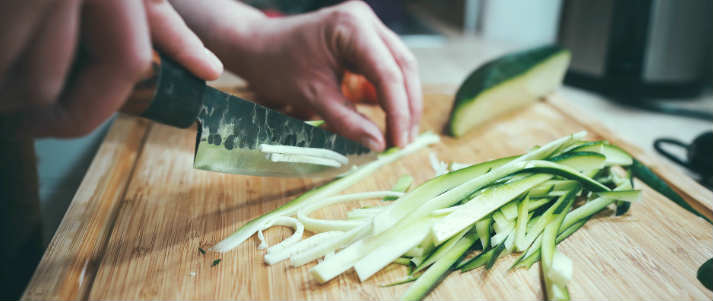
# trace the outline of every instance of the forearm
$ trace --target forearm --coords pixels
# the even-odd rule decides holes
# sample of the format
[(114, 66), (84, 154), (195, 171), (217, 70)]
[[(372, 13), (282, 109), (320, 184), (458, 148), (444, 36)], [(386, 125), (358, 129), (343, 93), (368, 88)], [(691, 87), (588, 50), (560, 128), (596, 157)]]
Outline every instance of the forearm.
[(207, 47), (213, 51), (223, 62), (228, 69), (239, 74), (241, 70), (240, 59), (248, 56), (252, 46), (251, 42), (257, 40), (255, 27), (267, 18), (262, 12), (238, 1), (230, 0), (214, 0), (206, 1), (184, 0), (171, 0), (172, 5), (182, 16), (190, 28), (200, 37)]

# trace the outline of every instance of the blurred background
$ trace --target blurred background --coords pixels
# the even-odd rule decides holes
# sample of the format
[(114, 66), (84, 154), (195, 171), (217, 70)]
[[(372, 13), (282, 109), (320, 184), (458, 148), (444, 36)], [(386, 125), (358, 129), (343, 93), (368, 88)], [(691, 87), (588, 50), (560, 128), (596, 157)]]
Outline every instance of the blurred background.
[[(624, 138), (650, 152), (655, 153), (654, 142), (660, 138), (674, 138), (658, 142), (659, 150), (671, 152), (671, 159), (680, 158), (681, 166), (689, 175), (710, 185), (710, 168), (697, 168), (700, 164), (688, 164), (691, 155), (711, 166), (713, 138), (700, 135), (713, 129), (713, 95), (711, 89), (713, 0), (668, 1), (658, 0), (615, 1), (559, 0), (536, 1), (520, 0), (461, 0), (455, 1), (413, 0), (409, 1), (367, 1), (388, 27), (399, 34), (419, 60), (421, 80), (429, 92), (453, 93), (469, 73), (486, 61), (508, 52), (549, 43), (558, 43), (572, 51), (572, 62), (560, 94)], [(112, 120), (86, 137), (75, 139), (40, 139), (35, 142), (38, 161), (40, 210), (43, 222), (43, 244), (47, 246)], [(297, 0), (251, 0), (246, 2), (274, 17), (309, 12), (341, 1)], [(212, 85), (219, 86), (235, 82), (235, 76), (227, 74)], [(694, 145), (688, 145), (698, 137), (702, 137)]]

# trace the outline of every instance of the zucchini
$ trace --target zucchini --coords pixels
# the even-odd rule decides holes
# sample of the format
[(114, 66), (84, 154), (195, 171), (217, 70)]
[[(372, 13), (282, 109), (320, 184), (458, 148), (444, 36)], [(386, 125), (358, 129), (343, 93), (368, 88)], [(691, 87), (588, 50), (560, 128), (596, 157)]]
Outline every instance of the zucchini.
[(511, 184), (499, 186), (484, 192), (464, 205), (460, 210), (453, 212), (446, 216), (434, 225), (432, 230), (436, 244), (440, 244), (449, 238), (492, 212), (500, 207), (536, 185), (548, 180), (553, 176), (546, 174), (536, 174)]
[(570, 52), (558, 46), (552, 45), (527, 50), (502, 56), (478, 68), (466, 78), (457, 91), (448, 126), (450, 134), (456, 137), (461, 136), (469, 130), (482, 123), (508, 112), (531, 103), (556, 89), (561, 85), (562, 79), (570, 61)]
[[(508, 157), (485, 162), (445, 174), (427, 181), (393, 202), (392, 206), (375, 216), (373, 222), (373, 234), (382, 232), (389, 228), (413, 211), (426, 202), (474, 178), (484, 175), (493, 169), (512, 161), (518, 157)], [(463, 199), (460, 196), (458, 200)]]
[[(572, 261), (557, 250), (555, 246), (582, 227), (594, 215), (615, 202), (619, 208), (641, 199), (641, 191), (632, 190), (631, 176), (636, 167), (630, 167), (625, 175), (618, 166), (626, 163), (626, 154), (602, 141), (591, 143), (580, 140), (587, 134), (582, 132), (558, 139), (519, 156), (504, 158), (470, 166), (438, 176), (406, 193), (413, 179), (403, 175), (391, 191), (375, 191), (329, 197), (367, 175), (360, 168), (323, 187), (313, 190), (330, 189), (316, 196), (306, 193), (308, 200), (302, 200), (287, 210), (275, 210), (258, 224), (258, 236), (262, 237), (261, 231), (273, 224), (288, 225), (296, 228), (293, 236), (267, 250), (265, 261), (270, 264), (289, 258), (293, 265), (301, 265), (324, 256), (324, 260), (309, 270), (316, 282), (324, 283), (353, 268), (362, 282), (392, 263), (408, 266), (408, 277), (385, 286), (414, 282), (403, 297), (407, 300), (421, 299), (454, 269), (466, 271), (482, 266), (490, 269), (501, 255), (525, 251), (510, 268), (529, 266), (541, 259), (547, 299), (565, 300), (569, 298), (568, 286), (572, 273)], [(383, 203), (382, 207), (356, 209), (349, 212), (346, 220), (322, 220), (308, 217), (312, 211), (331, 204), (366, 198), (379, 198), (400, 197), (391, 203)], [(303, 230), (318, 232), (309, 238), (299, 241)], [(588, 200), (577, 208), (571, 209), (577, 196)], [(470, 251), (483, 250), (480, 254), (467, 261), (463, 259)], [(390, 150), (381, 155), (381, 160), (400, 153)]]
[[(414, 180), (412, 176), (408, 175), (402, 175), (397, 181), (392, 188), (391, 191), (398, 192), (406, 192), (411, 186)], [(393, 197), (387, 196), (383, 198), (383, 201), (392, 201), (398, 199), (398, 197)]]
[(491, 234), (490, 236), (491, 225), (493, 221), (492, 217), (486, 217), (476, 222), (475, 227), (483, 248), (485, 250), (490, 246), (490, 242)]
[(632, 173), (634, 177), (638, 178), (650, 187), (661, 194), (673, 201), (681, 207), (713, 224), (713, 222), (705, 216), (697, 211), (689, 204), (665, 182), (646, 166), (637, 160), (634, 160), (632, 166)]
[(555, 268), (556, 238), (564, 219), (573, 203), (577, 190), (572, 190), (569, 194), (565, 196), (565, 201), (558, 205), (553, 213), (553, 219), (546, 227), (542, 234), (541, 251), (542, 256), (541, 265), (545, 285), (545, 289), (548, 300), (569, 300), (569, 294), (567, 288), (566, 283), (558, 282), (556, 277), (552, 277), (557, 274)]
[(697, 272), (697, 279), (707, 288), (713, 292), (713, 257), (704, 263), (700, 266)]
[[(547, 161), (534, 160), (530, 161), (511, 162), (465, 184), (474, 183), (475, 188), (478, 181), (487, 177), (499, 177), (516, 172), (543, 172), (519, 181), (520, 185), (508, 184), (484, 192), (476, 197), (477, 201), (470, 201), (464, 205), (462, 209), (451, 213), (434, 225), (433, 233), (436, 244), (440, 244), (451, 236), (497, 209), (514, 198), (537, 185), (552, 178), (554, 174), (566, 177), (580, 181), (593, 191), (606, 191), (610, 189), (589, 178), (567, 166)], [(463, 185), (444, 194), (448, 194), (460, 189)], [(488, 194), (488, 191), (497, 191), (494, 193)]]
[[(532, 264), (540, 260), (540, 248), (535, 248), (530, 253), (526, 252), (519, 258), (513, 264), (510, 269), (514, 269), (520, 267), (530, 268)], [(574, 224), (566, 229), (562, 230), (562, 226), (560, 230), (561, 230), (556, 239), (556, 244), (560, 243), (571, 235), (584, 225), (588, 219), (585, 219)], [(539, 242), (534, 243), (539, 245)]]
[(240, 244), (255, 233), (265, 224), (276, 217), (293, 214), (306, 205), (322, 198), (334, 195), (350, 187), (360, 180), (368, 176), (383, 166), (391, 163), (428, 145), (438, 142), (441, 139), (435, 134), (429, 132), (419, 135), (414, 142), (402, 149), (393, 148), (387, 151), (376, 160), (359, 167), (348, 175), (337, 179), (323, 186), (313, 189), (272, 211), (252, 220), (240, 227), (227, 238), (215, 245), (210, 249), (219, 252), (227, 252)]
[(521, 251), (525, 249), (524, 245), (525, 241), (525, 237), (527, 226), (529, 219), (529, 207), (530, 199), (528, 194), (519, 205), (518, 208), (518, 214), (515, 229), (515, 246), (516, 250)]
[[(465, 229), (458, 234), (454, 236), (444, 243), (439, 246), (436, 251), (432, 253), (420, 264), (416, 268), (413, 272), (416, 273), (422, 270), (440, 259), (448, 253), (450, 249), (454, 247), (461, 238), (467, 234), (473, 228)], [(476, 233), (477, 236), (477, 230)]]
[[(323, 261), (309, 271), (320, 284), (328, 281), (351, 268), (354, 267), (361, 279), (365, 279), (379, 269), (387, 265), (413, 247), (417, 245), (425, 238), (428, 233), (428, 229), (433, 222), (433, 218), (429, 217), (428, 218), (416, 219), (409, 223), (399, 225), (377, 235), (373, 235), (357, 241)], [(403, 233), (409, 233), (409, 235), (403, 235)]]
[(329, 231), (348, 231), (365, 223), (365, 221), (357, 219), (340, 220), (320, 219), (309, 217), (309, 214), (316, 210), (329, 205), (342, 202), (348, 202), (365, 199), (387, 197), (385, 196), (397, 197), (403, 194), (399, 192), (387, 191), (373, 191), (375, 192), (355, 193), (356, 194), (341, 195), (314, 201), (304, 206), (299, 210), (297, 212), (297, 218), (304, 224), (304, 228), (315, 233)]
[(476, 231), (471, 230), (458, 240), (452, 248), (451, 248), (427, 270), (426, 270), (406, 292), (402, 297), (402, 300), (420, 300), (424, 297), (439, 283), (444, 279), (456, 264), (477, 241), (478, 237)]
[(602, 154), (606, 156), (606, 161), (608, 165), (614, 165), (629, 166), (633, 164), (633, 160), (632, 156), (625, 151), (618, 147), (610, 144), (606, 141), (596, 141), (594, 142), (586, 143), (575, 148), (571, 151), (578, 152), (597, 152)]
[(582, 172), (593, 170), (598, 170), (604, 167), (604, 163), (606, 162), (606, 156), (602, 154), (594, 152), (568, 152), (550, 158), (548, 161), (557, 162), (561, 162), (565, 161), (569, 163), (567, 164)]

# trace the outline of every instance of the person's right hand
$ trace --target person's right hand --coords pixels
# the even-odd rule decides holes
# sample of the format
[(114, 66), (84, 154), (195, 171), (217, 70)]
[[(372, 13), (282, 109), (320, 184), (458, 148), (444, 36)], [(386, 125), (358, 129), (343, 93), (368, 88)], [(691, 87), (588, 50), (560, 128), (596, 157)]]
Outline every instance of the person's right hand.
[[(150, 66), (153, 48), (159, 49), (198, 76), (206, 80), (216, 79), (223, 70), (222, 64), (218, 59), (187, 26), (169, 3), (162, 0), (5, 0), (0, 2), (0, 89), (0, 113), (9, 114), (19, 120), (20, 130), (35, 136), (71, 137), (87, 134), (119, 109), (132, 90), (135, 83)], [(86, 56), (86, 62), (77, 70), (71, 70), (80, 44)]]

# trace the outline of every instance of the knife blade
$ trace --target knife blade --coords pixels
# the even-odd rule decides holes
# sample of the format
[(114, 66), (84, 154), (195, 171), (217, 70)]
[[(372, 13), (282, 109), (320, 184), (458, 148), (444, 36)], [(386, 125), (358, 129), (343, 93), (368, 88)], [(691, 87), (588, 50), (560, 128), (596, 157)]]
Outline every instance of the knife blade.
[[(345, 173), (353, 167), (375, 159), (376, 153), (356, 142), (258, 104), (210, 87), (175, 62), (154, 52), (152, 67), (142, 81), (137, 84), (131, 96), (121, 111), (180, 128), (186, 128), (198, 122), (194, 162), (194, 168), (219, 172), (263, 176), (292, 177), (329, 177)], [(309, 163), (276, 161), (267, 153), (260, 150), (262, 144), (327, 149), (347, 157), (348, 163), (337, 166)]]

